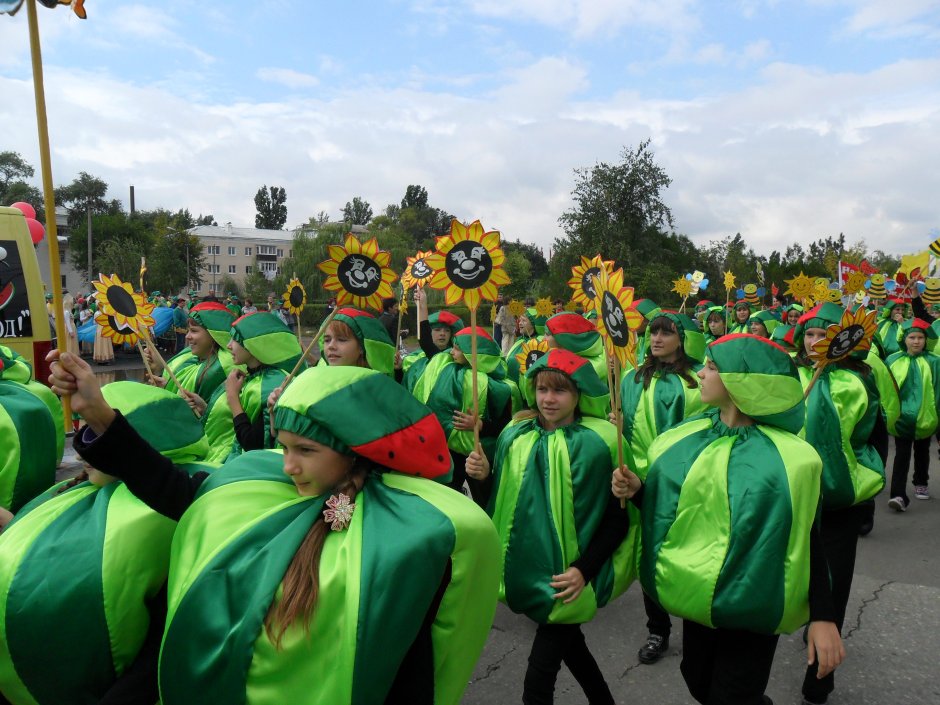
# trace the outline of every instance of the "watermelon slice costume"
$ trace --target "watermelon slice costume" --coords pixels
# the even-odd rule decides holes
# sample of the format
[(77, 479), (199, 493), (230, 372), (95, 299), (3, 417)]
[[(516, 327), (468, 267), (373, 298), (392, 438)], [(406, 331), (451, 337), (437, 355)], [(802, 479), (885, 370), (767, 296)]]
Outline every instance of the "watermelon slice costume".
[[(284, 472), (281, 454), (264, 450), (244, 454), (209, 476), (188, 480), (150, 455), (124, 477), (135, 492), (183, 511), (171, 552), (167, 624), (160, 662), (161, 702), (167, 705), (295, 702), (299, 704), (384, 703), (391, 693), (418, 699), (431, 692), (434, 703), (458, 704), (488, 633), (496, 607), (499, 556), (497, 536), (485, 513), (459, 494), (428, 480), (449, 470), (445, 435), (433, 415), (391, 379), (375, 371), (357, 367), (315, 367), (299, 375), (285, 391), (275, 410), (275, 426), (317, 441), (370, 467), (347, 528), (327, 532), (319, 564), (317, 605), (308, 625), (292, 623), (276, 649), (263, 624), (270, 607), (283, 598), (282, 578), (311, 525), (320, 520), (328, 495), (301, 496)], [(127, 427), (120, 415), (93, 444), (80, 447), (81, 453), (107, 460), (119, 452)], [(174, 498), (154, 488), (163, 483), (175, 484)]]
[[(68, 483), (59, 484), (22, 508), (0, 538), (0, 692), (15, 705), (34, 703), (99, 702), (136, 659), (150, 631), (154, 663), (165, 611), (164, 589), (175, 522), (149, 509), (118, 481), (99, 487), (87, 481), (67, 489)], [(128, 422), (167, 458), (188, 472), (211, 469), (196, 462), (208, 448), (200, 425), (184, 401), (166, 390), (133, 382), (115, 382), (101, 390), (107, 403), (121, 410)], [(156, 697), (155, 672), (149, 686)], [(50, 674), (49, 663), (55, 663), (54, 675)], [(133, 463), (133, 458), (123, 458), (121, 463)]]
[[(421, 330), (420, 345), (419, 349), (405, 356), (402, 361), (403, 378), (402, 382), (407, 389), (413, 393), (418, 381), (424, 373), (428, 363), (433, 357), (441, 352), (447, 352), (453, 344), (453, 336), (465, 327), (462, 320), (454, 314), (446, 310), (442, 310), (429, 315), (427, 325), (421, 324)], [(446, 329), (451, 332), (451, 343), (443, 350), (438, 349), (431, 338), (433, 329)]]
[(901, 344), (902, 332), (902, 323), (893, 320), (891, 316), (894, 309), (899, 306), (903, 309), (906, 309), (906, 304), (900, 299), (891, 298), (883, 307), (879, 313), (880, 320), (878, 324), (877, 333), (881, 341), (885, 358), (904, 350), (904, 346)]

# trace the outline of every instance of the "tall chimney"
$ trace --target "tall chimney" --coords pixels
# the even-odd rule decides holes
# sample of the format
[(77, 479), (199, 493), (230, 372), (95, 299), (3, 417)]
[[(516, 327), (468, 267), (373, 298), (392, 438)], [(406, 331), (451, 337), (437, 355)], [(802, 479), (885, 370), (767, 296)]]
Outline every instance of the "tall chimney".
[(134, 186), (130, 184), (130, 214), (132, 217), (135, 213), (135, 199)]

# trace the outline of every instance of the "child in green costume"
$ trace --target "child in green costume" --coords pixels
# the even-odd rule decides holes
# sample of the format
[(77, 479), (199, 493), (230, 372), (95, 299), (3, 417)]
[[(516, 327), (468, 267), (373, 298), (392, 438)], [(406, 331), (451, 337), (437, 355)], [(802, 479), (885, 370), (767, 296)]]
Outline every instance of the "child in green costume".
[[(521, 412), (500, 436), (495, 456), (472, 452), (467, 461), (467, 474), (481, 481), (492, 480), (489, 509), (502, 543), (501, 599), (515, 612), (524, 613), (538, 624), (524, 681), (523, 703), (537, 705), (553, 702), (554, 684), (563, 661), (593, 704), (615, 703), (579, 626), (593, 618), (597, 610), (623, 592), (634, 577), (635, 526), (630, 532), (632, 507), (624, 510), (610, 492), (607, 474), (618, 464), (616, 429), (605, 419), (609, 392), (586, 360), (564, 349), (552, 349), (529, 368), (524, 383), (532, 386), (537, 410)], [(625, 462), (631, 463), (629, 448), (625, 448)]]
[[(499, 540), (486, 514), (464, 497), (428, 480), (449, 470), (445, 435), (432, 413), (387, 376), (361, 367), (316, 367), (303, 372), (287, 388), (274, 409), (274, 423), (283, 452), (264, 450), (246, 453), (209, 475), (180, 473), (159, 455), (102, 399), (89, 366), (69, 355), (52, 369), (55, 391), (72, 394), (73, 405), (92, 429), (75, 443), (83, 458), (119, 478), (147, 504), (179, 522), (170, 559), (167, 624), (160, 656), (160, 694), (163, 705), (219, 705), (285, 702), (307, 705), (410, 703), (417, 705), (457, 705), (492, 625), (498, 588)], [(133, 465), (122, 461), (130, 450), (137, 455)]]
[[(82, 702), (122, 703), (157, 702), (157, 658), (166, 617), (166, 584), (171, 542), (177, 523), (145, 506), (115, 477), (91, 467), (82, 476), (56, 485), (23, 507), (0, 537), (0, 611), (4, 616), (0, 639), (0, 702), (52, 704)], [(120, 410), (131, 427), (144, 436), (162, 456), (184, 473), (208, 472), (212, 467), (198, 463), (208, 449), (201, 426), (182, 399), (171, 392), (136, 382), (115, 382), (101, 389), (105, 403)], [(136, 454), (120, 459), (125, 466), (136, 463)]]
[(918, 318), (905, 320), (901, 327), (901, 343), (904, 349), (889, 356), (885, 362), (896, 381), (900, 397), (900, 416), (893, 422), (888, 420), (888, 431), (895, 439), (895, 455), (888, 506), (901, 513), (909, 507), (909, 497), (907, 493), (907, 481), (913, 451), (913, 482), (915, 499), (929, 500), (928, 481), (930, 438), (937, 432), (940, 403), (940, 356), (927, 351), (927, 341), (935, 338), (936, 334), (928, 323)]
[(620, 497), (632, 497), (642, 512), (642, 546), (639, 573), (645, 591), (671, 613), (683, 618), (683, 658), (680, 668), (690, 692), (697, 702), (730, 705), (772, 704), (765, 694), (779, 635), (796, 630), (809, 620), (808, 639), (809, 663), (818, 663), (818, 675), (821, 679), (842, 662), (844, 651), (833, 614), (827, 567), (815, 519), (819, 506), (822, 462), (812, 446), (797, 436), (804, 422), (803, 390), (795, 364), (786, 352), (768, 340), (747, 334), (724, 336), (707, 348), (708, 363), (699, 373), (702, 400), (716, 408), (681, 423), (658, 438), (649, 451), (650, 466), (645, 485), (636, 474), (618, 469), (612, 476), (613, 492)]
[[(635, 461), (633, 469), (642, 478), (646, 477), (649, 447), (657, 437), (683, 420), (704, 410), (705, 406), (701, 399), (696, 371), (700, 369), (704, 348), (703, 336), (689, 318), (680, 314), (658, 312), (649, 325), (650, 348), (646, 359), (638, 369), (629, 371), (621, 382), (621, 398), (624, 440), (629, 444)], [(671, 622), (668, 614), (644, 593), (644, 603), (647, 616), (648, 638), (637, 654), (643, 664), (653, 664), (668, 651)]]

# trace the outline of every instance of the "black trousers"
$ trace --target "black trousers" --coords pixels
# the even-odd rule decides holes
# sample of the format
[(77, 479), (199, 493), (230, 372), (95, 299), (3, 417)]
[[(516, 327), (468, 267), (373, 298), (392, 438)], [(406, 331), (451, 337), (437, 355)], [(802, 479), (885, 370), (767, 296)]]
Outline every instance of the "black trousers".
[(764, 692), (768, 683), (779, 635), (767, 635), (741, 630), (713, 629), (688, 620), (683, 620), (683, 656), (680, 669), (692, 697), (703, 705), (765, 705)]
[(597, 664), (587, 645), (579, 624), (539, 624), (528, 660), (524, 682), (523, 705), (551, 705), (554, 701), (554, 687), (563, 661), (583, 690), (590, 705), (613, 705), (615, 701)]
[(450, 449), (450, 453), (453, 464), (453, 472), (452, 479), (448, 486), (457, 491), (462, 493), (465, 482), (469, 488), (471, 497), (476, 504), (485, 509), (489, 500), (489, 496), (491, 487), (491, 482), (481, 481), (476, 480), (467, 476), (466, 471), (466, 466), (467, 456)]
[(671, 630), (671, 620), (669, 614), (643, 591), (643, 598), (644, 606), (647, 617), (647, 628), (650, 634), (655, 634), (661, 636), (666, 640), (670, 636)]
[[(840, 510), (823, 511), (821, 517), (821, 538), (829, 570), (836, 624), (841, 634), (853, 578), (858, 539), (858, 528), (868, 513), (868, 509), (863, 505), (858, 505)], [(807, 667), (802, 688), (803, 695), (814, 701), (823, 701), (834, 688), (834, 672), (821, 679), (817, 679), (818, 661), (812, 665)]]
[(929, 454), (932, 436), (919, 440), (900, 438), (895, 438), (895, 456), (891, 480), (890, 497), (902, 497), (909, 502), (909, 498), (906, 492), (912, 449), (914, 462), (913, 479), (913, 485), (928, 485)]

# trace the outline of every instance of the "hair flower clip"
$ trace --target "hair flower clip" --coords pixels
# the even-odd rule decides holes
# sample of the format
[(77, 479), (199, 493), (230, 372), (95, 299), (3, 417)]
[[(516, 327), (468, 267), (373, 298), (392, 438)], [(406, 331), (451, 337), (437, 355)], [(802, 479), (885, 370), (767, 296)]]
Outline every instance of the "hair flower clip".
[(346, 529), (350, 523), (353, 512), (356, 506), (344, 492), (337, 495), (332, 495), (325, 503), (328, 508), (323, 510), (324, 521), (330, 524), (331, 531), (341, 531)]

